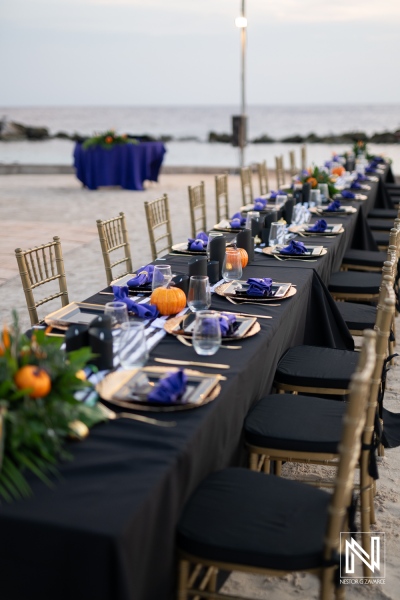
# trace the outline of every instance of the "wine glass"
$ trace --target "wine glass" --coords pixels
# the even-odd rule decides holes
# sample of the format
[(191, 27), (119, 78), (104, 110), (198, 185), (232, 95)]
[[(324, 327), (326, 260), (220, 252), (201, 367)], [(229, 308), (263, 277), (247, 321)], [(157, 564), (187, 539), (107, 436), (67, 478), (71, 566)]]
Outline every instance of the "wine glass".
[(209, 276), (191, 276), (190, 278), (188, 295), (187, 302), (188, 306), (192, 312), (194, 312), (210, 308), (211, 304), (211, 292), (209, 280)]
[(124, 302), (118, 301), (107, 302), (104, 309), (104, 313), (110, 315), (112, 321), (113, 339), (114, 353), (118, 350), (119, 345), (121, 336), (121, 328), (122, 324), (128, 322), (128, 315), (127, 306)]
[(125, 369), (131, 369), (144, 366), (148, 359), (148, 351), (146, 343), (144, 324), (140, 322), (131, 322), (122, 323), (121, 328), (120, 345), (119, 343), (118, 354), (121, 366)]
[(240, 252), (238, 248), (234, 248), (228, 247), (226, 250), (222, 268), (222, 276), (224, 280), (228, 282), (241, 279), (242, 274), (242, 261)]
[(152, 288), (153, 292), (157, 287), (167, 287), (170, 282), (172, 278), (172, 271), (170, 265), (155, 265), (154, 267), (152, 283)]
[(193, 332), (192, 339), (193, 347), (196, 353), (200, 355), (212, 355), (217, 352), (221, 344), (221, 333), (218, 313), (214, 311), (204, 310), (197, 312)]

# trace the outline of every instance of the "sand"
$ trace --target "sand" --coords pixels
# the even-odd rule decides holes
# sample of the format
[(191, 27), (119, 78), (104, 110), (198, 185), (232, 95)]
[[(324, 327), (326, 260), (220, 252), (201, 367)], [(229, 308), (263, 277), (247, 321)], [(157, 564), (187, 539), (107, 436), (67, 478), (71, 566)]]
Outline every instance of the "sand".
[[(17, 309), (23, 328), (30, 325), (13, 249), (19, 246), (25, 249), (50, 241), (55, 234), (61, 237), (70, 301), (83, 299), (106, 285), (105, 273), (97, 234), (96, 219), (108, 219), (123, 211), (126, 215), (134, 265), (146, 264), (151, 258), (143, 204), (147, 200), (152, 200), (165, 193), (169, 195), (174, 243), (184, 240), (189, 230), (188, 194), (187, 186), (205, 182), (207, 203), (207, 225), (212, 226), (215, 222), (214, 175), (185, 174), (181, 175), (161, 175), (159, 183), (150, 185), (142, 193), (118, 189), (87, 190), (71, 175), (12, 175), (0, 176), (0, 220), (2, 233), (0, 237), (0, 323), (9, 321), (12, 308)], [(364, 586), (356, 585), (346, 587), (346, 597), (350, 599), (364, 598), (397, 600), (400, 596), (400, 507), (399, 502), (400, 480), (400, 448), (386, 450), (385, 456), (380, 462), (380, 477), (377, 488), (376, 507), (377, 522), (373, 529), (386, 533), (386, 581), (384, 585)], [(309, 599), (318, 597), (318, 585), (316, 579), (307, 575), (291, 575), (281, 579), (232, 574), (226, 584), (226, 591), (258, 598), (277, 600)], [(389, 373), (385, 402), (386, 407), (397, 413), (400, 387), (400, 359), (396, 359), (396, 364)], [(230, 212), (234, 212), (242, 205), (239, 177), (232, 174), (229, 178)], [(49, 304), (42, 308), (41, 316), (49, 312)], [(397, 331), (400, 331), (400, 316), (397, 320)], [(60, 305), (56, 301), (54, 310)], [(400, 354), (400, 344), (396, 349)]]

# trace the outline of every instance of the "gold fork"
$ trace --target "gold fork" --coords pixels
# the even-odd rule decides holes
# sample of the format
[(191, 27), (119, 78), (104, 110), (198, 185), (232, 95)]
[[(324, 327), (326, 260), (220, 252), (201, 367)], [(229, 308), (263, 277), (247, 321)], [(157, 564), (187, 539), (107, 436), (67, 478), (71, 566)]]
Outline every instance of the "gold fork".
[(232, 298), (226, 296), (226, 299), (234, 305), (249, 304), (259, 305), (265, 307), (276, 307), (281, 306), (281, 304), (271, 303), (259, 303), (251, 301), (245, 300), (236, 301)]
[[(189, 347), (192, 347), (193, 345), (191, 342), (182, 336), (181, 335), (177, 335), (176, 338), (183, 344)], [(223, 349), (237, 350), (242, 348), (242, 346), (235, 346), (225, 345), (221, 344), (220, 348)]]
[(117, 413), (111, 410), (102, 403), (98, 402), (97, 405), (102, 412), (103, 412), (104, 416), (111, 420), (121, 419), (121, 418), (134, 420), (162, 427), (174, 427), (177, 423), (174, 421), (163, 421), (142, 415), (133, 414), (124, 412)]

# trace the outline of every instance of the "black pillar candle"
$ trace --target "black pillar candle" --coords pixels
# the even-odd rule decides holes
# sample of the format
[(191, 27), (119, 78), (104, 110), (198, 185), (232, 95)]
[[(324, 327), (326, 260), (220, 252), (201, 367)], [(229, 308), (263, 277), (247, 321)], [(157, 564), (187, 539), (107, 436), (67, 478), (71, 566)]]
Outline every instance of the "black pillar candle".
[(217, 283), (220, 279), (220, 275), (219, 271), (220, 269), (219, 265), (219, 261), (210, 261), (207, 266), (207, 274), (209, 278), (210, 283), (213, 284)]
[(89, 346), (89, 326), (84, 324), (76, 324), (69, 327), (65, 335), (66, 352), (69, 352), (75, 350), (79, 350), (80, 348)]
[(303, 183), (302, 192), (302, 201), (303, 203), (307, 202), (308, 203), (310, 199), (310, 197), (311, 185), (308, 183)]
[(249, 258), (249, 262), (253, 261), (254, 257), (254, 240), (249, 229), (242, 230), (237, 235), (236, 241), (237, 247), (245, 249), (247, 253)]
[(188, 265), (188, 271), (189, 277), (194, 276), (207, 276), (207, 256), (194, 256), (189, 260)]
[(92, 352), (97, 355), (91, 362), (100, 370), (107, 370), (113, 368), (113, 339), (112, 330), (94, 327), (89, 328), (89, 341)]
[(101, 314), (96, 317), (90, 324), (90, 328), (98, 328), (111, 330), (112, 328), (112, 319), (111, 315), (107, 314)]
[(221, 279), (222, 275), (222, 269), (223, 263), (225, 256), (226, 246), (226, 242), (225, 237), (216, 237), (211, 240), (210, 245), (210, 261), (212, 262), (217, 261), (219, 264), (219, 269), (218, 278)]
[(176, 275), (176, 276), (172, 278), (172, 282), (173, 286), (178, 288), (182, 290), (185, 294), (187, 297), (189, 286), (189, 276), (187, 275)]

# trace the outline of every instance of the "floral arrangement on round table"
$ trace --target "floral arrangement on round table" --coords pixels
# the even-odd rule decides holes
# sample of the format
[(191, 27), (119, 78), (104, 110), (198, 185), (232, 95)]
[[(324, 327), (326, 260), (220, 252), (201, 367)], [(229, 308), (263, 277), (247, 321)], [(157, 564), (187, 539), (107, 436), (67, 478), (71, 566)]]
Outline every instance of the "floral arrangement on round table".
[(114, 130), (108, 130), (105, 132), (97, 134), (84, 141), (82, 147), (86, 150), (92, 148), (100, 147), (104, 149), (110, 149), (118, 145), (135, 144), (139, 144), (139, 141), (133, 138), (128, 138), (127, 134), (119, 135), (118, 136)]
[(31, 495), (31, 489), (25, 476), (29, 471), (47, 484), (52, 485), (51, 477), (57, 474), (56, 465), (59, 459), (70, 459), (70, 454), (65, 448), (66, 438), (83, 439), (88, 433), (88, 428), (105, 419), (99, 408), (86, 406), (75, 399), (75, 393), (91, 386), (86, 380), (83, 368), (93, 355), (89, 347), (67, 353), (60, 348), (64, 340), (57, 337), (48, 337), (44, 329), (34, 329), (31, 338), (20, 332), (16, 313), (14, 313), (12, 328), (4, 327), (0, 335), (0, 499), (10, 501)]
[(316, 189), (320, 183), (324, 183), (328, 184), (329, 196), (332, 197), (339, 192), (335, 187), (334, 182), (335, 184), (336, 177), (332, 177), (332, 175), (327, 171), (316, 166), (302, 171), (295, 181), (302, 183), (309, 183), (312, 189)]

